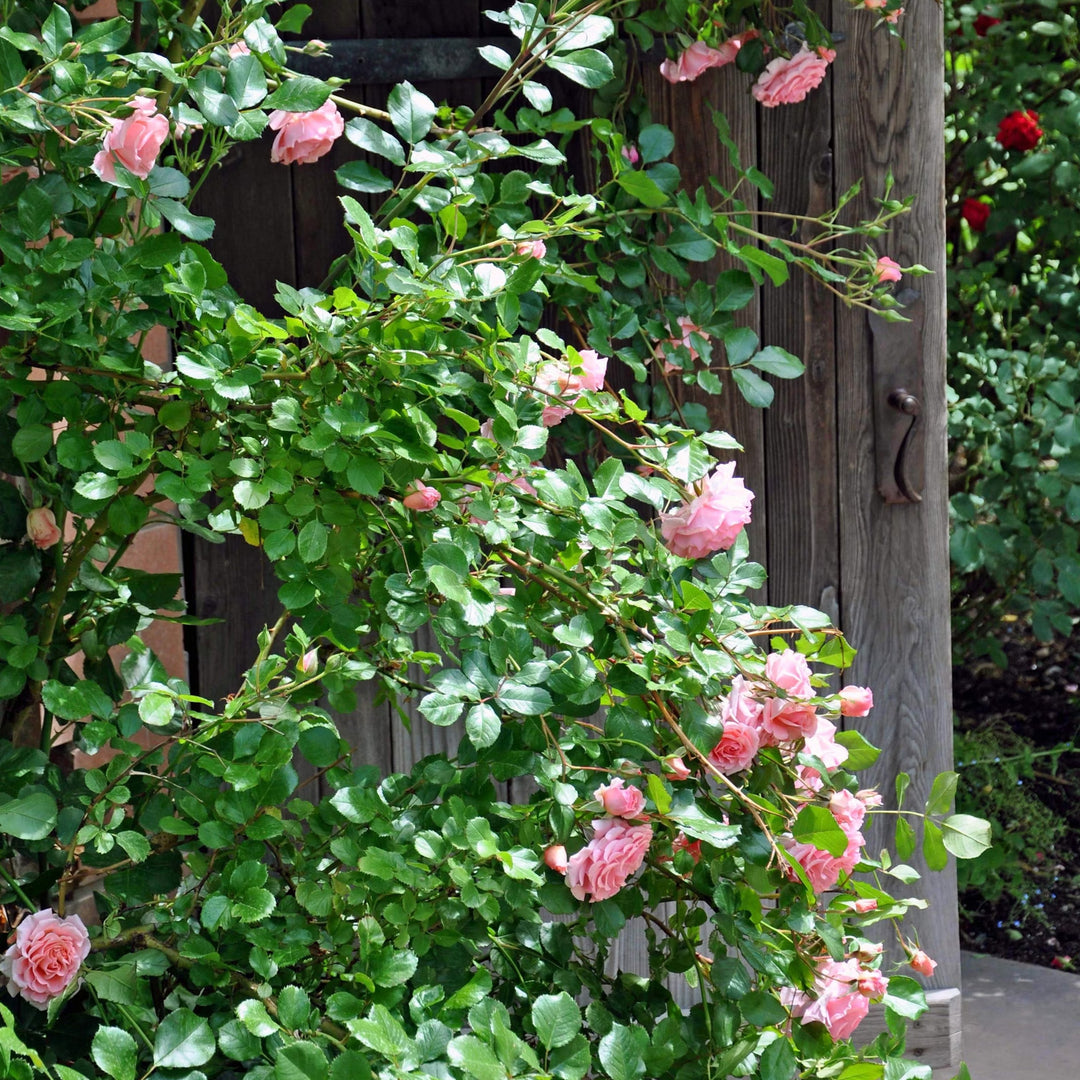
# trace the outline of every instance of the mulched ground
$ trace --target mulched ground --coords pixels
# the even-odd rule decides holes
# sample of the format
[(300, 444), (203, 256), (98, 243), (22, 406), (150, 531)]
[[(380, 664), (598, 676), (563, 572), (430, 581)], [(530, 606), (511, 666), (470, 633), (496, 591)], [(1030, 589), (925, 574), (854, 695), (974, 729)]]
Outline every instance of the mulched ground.
[(1058, 757), (1042, 753), (1071, 742), (1080, 748), (1080, 635), (1048, 645), (1036, 641), (1014, 625), (1005, 647), (1010, 666), (1003, 670), (987, 660), (954, 669), (953, 689), (958, 731), (979, 740), (989, 736), (998, 744), (985, 755), (967, 753), (982, 764), (958, 766), (970, 798), (987, 801), (1008, 833), (1001, 847), (1013, 869), (1013, 884), (998, 899), (988, 901), (980, 888), (970, 888), (960, 893), (962, 947), (1010, 959), (1080, 971), (1080, 750), (1067, 751)]

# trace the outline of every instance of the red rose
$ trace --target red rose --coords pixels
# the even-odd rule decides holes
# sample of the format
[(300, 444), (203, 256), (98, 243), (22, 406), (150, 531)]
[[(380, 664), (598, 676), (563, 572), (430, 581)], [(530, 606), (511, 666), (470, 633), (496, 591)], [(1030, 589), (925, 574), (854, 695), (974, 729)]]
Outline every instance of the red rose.
[(973, 26), (975, 33), (982, 38), (992, 26), (1000, 24), (1001, 20), (981, 12), (974, 21)]
[(1044, 133), (1037, 125), (1039, 115), (1030, 109), (1026, 111), (1016, 111), (1003, 118), (999, 125), (997, 139), (1001, 146), (1007, 150), (1027, 151), (1034, 148)]
[(968, 197), (964, 200), (961, 210), (961, 215), (973, 231), (978, 232), (984, 231), (991, 211), (990, 205), (977, 198)]

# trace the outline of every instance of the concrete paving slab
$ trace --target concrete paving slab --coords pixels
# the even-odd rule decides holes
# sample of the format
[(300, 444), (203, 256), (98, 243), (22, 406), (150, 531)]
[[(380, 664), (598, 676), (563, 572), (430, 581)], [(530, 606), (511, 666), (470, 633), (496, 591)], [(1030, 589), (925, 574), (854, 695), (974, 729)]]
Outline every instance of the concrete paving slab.
[(1080, 975), (972, 953), (962, 953), (962, 1053), (973, 1080), (1021, 1080), (1029, 1077), (1041, 1080), (1077, 1080), (1080, 1076)]

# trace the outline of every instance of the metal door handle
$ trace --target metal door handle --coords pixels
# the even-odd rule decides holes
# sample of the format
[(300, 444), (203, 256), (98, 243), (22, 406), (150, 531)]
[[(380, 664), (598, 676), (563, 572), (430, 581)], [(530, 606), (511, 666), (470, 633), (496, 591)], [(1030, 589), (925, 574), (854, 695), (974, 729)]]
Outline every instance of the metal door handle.
[(892, 466), (893, 478), (897, 491), (904, 501), (921, 502), (922, 498), (908, 474), (908, 453), (921, 413), (922, 406), (918, 398), (903, 387), (892, 389), (888, 395), (888, 404), (899, 412), (911, 417), (911, 421), (903, 435), (896, 450)]

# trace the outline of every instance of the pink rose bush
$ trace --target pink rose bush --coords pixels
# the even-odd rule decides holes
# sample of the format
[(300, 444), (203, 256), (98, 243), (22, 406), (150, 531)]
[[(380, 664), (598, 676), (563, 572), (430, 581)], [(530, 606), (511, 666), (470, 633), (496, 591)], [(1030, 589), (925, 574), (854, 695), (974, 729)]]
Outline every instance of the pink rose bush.
[(631, 825), (622, 819), (613, 817), (593, 821), (594, 835), (587, 845), (569, 858), (566, 873), (567, 884), (575, 898), (582, 902), (588, 898), (594, 903), (612, 898), (623, 888), (630, 877), (641, 867), (652, 840), (652, 828), (649, 824)]
[(30, 510), (27, 515), (26, 526), (27, 535), (33, 544), (40, 549), (46, 549), (55, 545), (61, 538), (61, 532), (56, 523), (53, 511), (46, 507), (39, 507)]
[(698, 493), (675, 511), (661, 514), (661, 532), (668, 549), (677, 556), (695, 559), (704, 558), (731, 547), (746, 524), (750, 522), (750, 504), (755, 495), (746, 488), (742, 479), (734, 476), (735, 462), (718, 464), (712, 474), (700, 482)]
[(335, 103), (328, 100), (316, 110), (305, 112), (290, 112), (275, 110), (269, 114), (268, 126), (277, 133), (272, 146), (271, 162), (285, 164), (308, 164), (316, 162), (330, 151), (334, 142), (344, 133), (344, 121)]
[(770, 61), (753, 86), (752, 91), (754, 98), (765, 107), (799, 103), (824, 80), (829, 65), (835, 57), (835, 51), (826, 48), (812, 49), (805, 44), (793, 57), (778, 57)]
[(614, 817), (633, 818), (641, 816), (646, 801), (641, 790), (633, 786), (626, 787), (622, 777), (614, 777), (609, 785), (602, 786), (596, 789), (594, 796), (602, 805), (606, 813)]
[(61, 918), (49, 908), (28, 915), (17, 927), (14, 944), (9, 947), (0, 962), (0, 972), (8, 981), (8, 992), (13, 996), (20, 996), (39, 1009), (46, 1009), (50, 1001), (64, 993), (76, 978), (80, 967), (90, 952), (89, 936), (83, 923), (77, 915)]
[(105, 135), (101, 149), (94, 158), (91, 167), (98, 178), (111, 183), (117, 183), (116, 164), (120, 165), (136, 177), (146, 179), (154, 168), (162, 145), (169, 135), (169, 118), (159, 112), (153, 99), (136, 95), (129, 104), (135, 110), (129, 117), (112, 121), (110, 131)]

